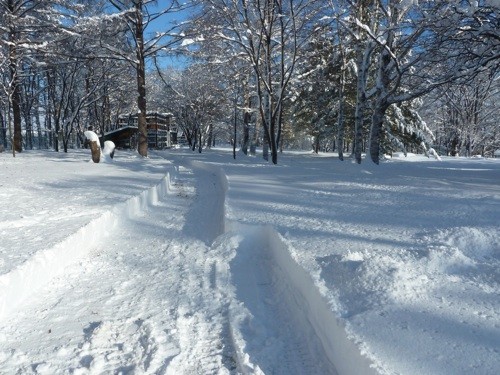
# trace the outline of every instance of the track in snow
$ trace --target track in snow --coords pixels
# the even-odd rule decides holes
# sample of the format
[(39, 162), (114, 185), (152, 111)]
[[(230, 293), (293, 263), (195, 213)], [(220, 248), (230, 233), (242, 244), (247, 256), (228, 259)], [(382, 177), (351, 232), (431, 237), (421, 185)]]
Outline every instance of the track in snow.
[[(225, 204), (227, 185), (226, 177), (220, 168), (195, 161), (186, 166), (193, 171), (197, 195), (189, 212), (184, 227), (184, 232), (212, 246), (207, 253), (204, 290), (220, 300), (228, 301), (207, 320), (205, 325), (199, 316), (191, 316), (183, 322), (187, 329), (195, 330), (200, 340), (187, 343), (195, 346), (173, 360), (174, 364), (183, 361), (193, 361), (197, 358), (215, 358), (204, 353), (207, 347), (221, 348), (221, 359), (226, 370), (239, 373), (291, 374), (337, 374), (325, 354), (322, 345), (308, 319), (308, 312), (304, 310), (304, 299), (289, 281), (290, 275), (279, 264), (279, 257), (274, 257), (271, 247), (276, 251), (276, 243), (272, 241), (272, 231), (260, 228), (244, 229), (224, 234)], [(237, 324), (230, 316), (232, 309), (229, 305), (238, 305), (242, 303), (253, 317), (245, 324)], [(234, 259), (227, 264), (230, 257), (223, 249), (234, 247), (230, 240), (236, 236), (242, 239), (233, 253)], [(236, 289), (236, 300), (228, 300), (228, 282)], [(205, 363), (203, 368), (210, 373), (213, 369)], [(195, 374), (196, 368), (190, 368)]]
[[(224, 206), (227, 183), (221, 169), (194, 161), (180, 170), (168, 197), (131, 217), (118, 220), (90, 256), (67, 268), (65, 272), (51, 281), (3, 321), (0, 336), (0, 373), (83, 373), (190, 374), (237, 374), (242, 373), (289, 374), (336, 374), (309, 320), (306, 302), (290, 280), (294, 275), (281, 265), (270, 230), (255, 228), (224, 234)], [(246, 318), (238, 322), (234, 307), (244, 305)], [(240, 237), (240, 242), (228, 252), (233, 236)]]
[(250, 315), (235, 325), (239, 326), (239, 334), (244, 343), (243, 351), (248, 355), (253, 368), (257, 368), (265, 374), (323, 374), (337, 374), (334, 366), (330, 363), (321, 343), (308, 319), (307, 302), (290, 281), (295, 275), (289, 273), (280, 263), (279, 256), (276, 257), (277, 245), (274, 231), (270, 228), (254, 227), (244, 227), (236, 256), (231, 262), (231, 277), (236, 289), (236, 298), (243, 302)]
[[(225, 301), (214, 287), (214, 261), (208, 253), (210, 249), (204, 241), (210, 230), (190, 232), (186, 220), (197, 220), (193, 215), (203, 197), (203, 188), (195, 194), (192, 170), (181, 168), (170, 192), (164, 200), (135, 213), (132, 218), (124, 217), (110, 225), (107, 237), (99, 240), (100, 245), (91, 251), (89, 256), (68, 267), (64, 273), (53, 279), (18, 307), (15, 314), (10, 314), (1, 321), (0, 340), (0, 373), (34, 373), (47, 374), (64, 373), (87, 374), (208, 374), (233, 373), (236, 366), (227, 342), (227, 319), (223, 308)], [(192, 237), (192, 233), (203, 234), (202, 238)]]

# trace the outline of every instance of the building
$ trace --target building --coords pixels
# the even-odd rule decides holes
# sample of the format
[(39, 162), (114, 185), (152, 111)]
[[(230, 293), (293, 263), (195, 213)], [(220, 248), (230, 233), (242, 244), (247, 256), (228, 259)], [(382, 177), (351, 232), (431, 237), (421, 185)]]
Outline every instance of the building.
[[(163, 149), (171, 147), (177, 143), (177, 128), (173, 121), (173, 115), (170, 113), (149, 112), (147, 116), (148, 148), (153, 149)], [(137, 145), (138, 133), (138, 114), (119, 115), (115, 128), (105, 133), (103, 137), (103, 141), (110, 140), (114, 142), (117, 148), (135, 148)]]

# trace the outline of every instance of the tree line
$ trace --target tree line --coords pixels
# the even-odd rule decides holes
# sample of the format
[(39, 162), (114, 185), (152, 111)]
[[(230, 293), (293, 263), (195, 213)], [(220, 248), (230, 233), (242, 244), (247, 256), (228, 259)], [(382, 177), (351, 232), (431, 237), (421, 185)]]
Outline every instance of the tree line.
[[(172, 112), (189, 146), (199, 152), (219, 141), (228, 142), (245, 153), (252, 153), (261, 146), (263, 157), (277, 163), (282, 148), (311, 148), (316, 151), (337, 151), (340, 159), (349, 154), (360, 164), (364, 153), (377, 165), (383, 155), (396, 151), (437, 152), (441, 154), (491, 156), (500, 146), (498, 123), (499, 114), (500, 4), (493, 0), (469, 1), (357, 0), (200, 0), (187, 2), (140, 0), (0, 0), (0, 143), (14, 153), (33, 148), (68, 149), (71, 145), (83, 146), (83, 132), (91, 126), (100, 134), (114, 127), (120, 114), (135, 113), (138, 117), (138, 154), (147, 157), (146, 111)], [(168, 56), (176, 58), (177, 64), (165, 67)]]

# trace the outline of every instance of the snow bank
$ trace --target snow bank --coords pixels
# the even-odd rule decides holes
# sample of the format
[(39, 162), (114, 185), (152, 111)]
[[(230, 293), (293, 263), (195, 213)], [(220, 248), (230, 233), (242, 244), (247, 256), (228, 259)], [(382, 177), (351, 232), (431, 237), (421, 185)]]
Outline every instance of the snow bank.
[(347, 336), (344, 323), (341, 319), (336, 317), (309, 274), (291, 257), (288, 247), (282, 236), (268, 227), (266, 231), (269, 239), (269, 244), (276, 262), (281, 266), (289, 277), (288, 282), (294, 287), (297, 292), (296, 298), (305, 309), (304, 313), (305, 317), (312, 325), (316, 334), (320, 339), (326, 355), (334, 365), (339, 375), (360, 375), (377, 374), (366, 357), (362, 356), (360, 350)]
[(122, 217), (131, 218), (146, 210), (149, 206), (157, 204), (159, 200), (164, 199), (170, 190), (171, 177), (168, 172), (161, 181), (156, 185), (123, 203), (117, 205), (111, 210), (104, 213), (81, 228), (75, 233), (55, 245), (51, 248), (39, 251), (33, 256), (27, 259), (23, 264), (0, 276), (0, 317), (4, 316), (11, 311), (15, 309), (18, 304), (64, 270), (67, 266), (75, 262), (100, 244), (106, 237), (109, 230), (114, 227)]
[[(218, 277), (222, 279), (229, 279), (225, 288), (233, 291), (229, 315), (230, 323), (230, 331), (239, 365), (239, 369), (243, 374), (292, 373), (355, 375), (373, 375), (377, 373), (370, 361), (362, 355), (359, 347), (348, 337), (343, 321), (335, 315), (309, 274), (292, 258), (289, 246), (284, 238), (271, 226), (253, 226), (230, 223), (231, 232), (226, 233), (226, 247), (233, 247), (233, 258), (229, 267), (219, 271), (228, 272), (229, 276)], [(283, 358), (277, 363), (275, 359), (284, 354), (282, 346), (286, 347), (290, 342), (293, 347), (290, 358)]]

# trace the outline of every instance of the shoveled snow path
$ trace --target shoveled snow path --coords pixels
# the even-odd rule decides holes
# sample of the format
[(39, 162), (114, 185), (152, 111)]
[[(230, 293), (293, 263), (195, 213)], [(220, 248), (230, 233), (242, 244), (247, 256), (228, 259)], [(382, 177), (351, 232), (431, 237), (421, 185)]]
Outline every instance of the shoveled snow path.
[(191, 218), (189, 210), (196, 210), (196, 203), (190, 206), (194, 197), (193, 174), (182, 168), (172, 194), (162, 202), (130, 220), (122, 220), (90, 255), (79, 263), (69, 267), (66, 273), (51, 282), (4, 320), (0, 348), (0, 372), (11, 373), (154, 373), (188, 374), (203, 373), (228, 373), (235, 366), (226, 350), (223, 316), (220, 309), (224, 304), (219, 293), (211, 285), (212, 264), (207, 261), (209, 248), (200, 239), (188, 237), (184, 234), (185, 218)]
[[(286, 305), (293, 299), (282, 272), (266, 254), (261, 242), (250, 244), (238, 241), (253, 238), (235, 232), (220, 236), (212, 247), (211, 242), (223, 231), (225, 182), (219, 169), (194, 162), (187, 167), (181, 167), (170, 194), (164, 200), (133, 217), (121, 219), (89, 256), (74, 264), (3, 319), (0, 337), (0, 372), (52, 374), (58, 373), (93, 374), (109, 373), (186, 374), (225, 374), (243, 373), (322, 374), (329, 365), (322, 359), (318, 341), (308, 323), (296, 320), (298, 315), (289, 313), (298, 307)], [(238, 320), (233, 314), (243, 312), (252, 322), (248, 325), (234, 325)], [(250, 256), (245, 267), (240, 261)], [(238, 341), (235, 347), (234, 337), (249, 341)], [(246, 251), (236, 259), (239, 250)]]
[[(290, 257), (278, 234), (271, 227), (238, 226), (238, 245), (236, 253), (230, 264), (236, 300), (243, 302), (244, 309), (231, 308), (231, 326), (233, 326), (235, 347), (243, 350), (249, 359), (253, 373), (278, 374), (306, 374), (310, 375), (337, 374), (333, 364), (328, 360), (330, 353), (325, 353), (324, 347), (313, 326), (314, 314), (311, 310), (321, 311), (321, 307), (310, 302), (309, 296), (305, 296), (301, 287), (313, 286), (293, 266), (297, 266)], [(245, 366), (245, 359), (239, 360)], [(318, 294), (309, 290), (313, 296)]]

